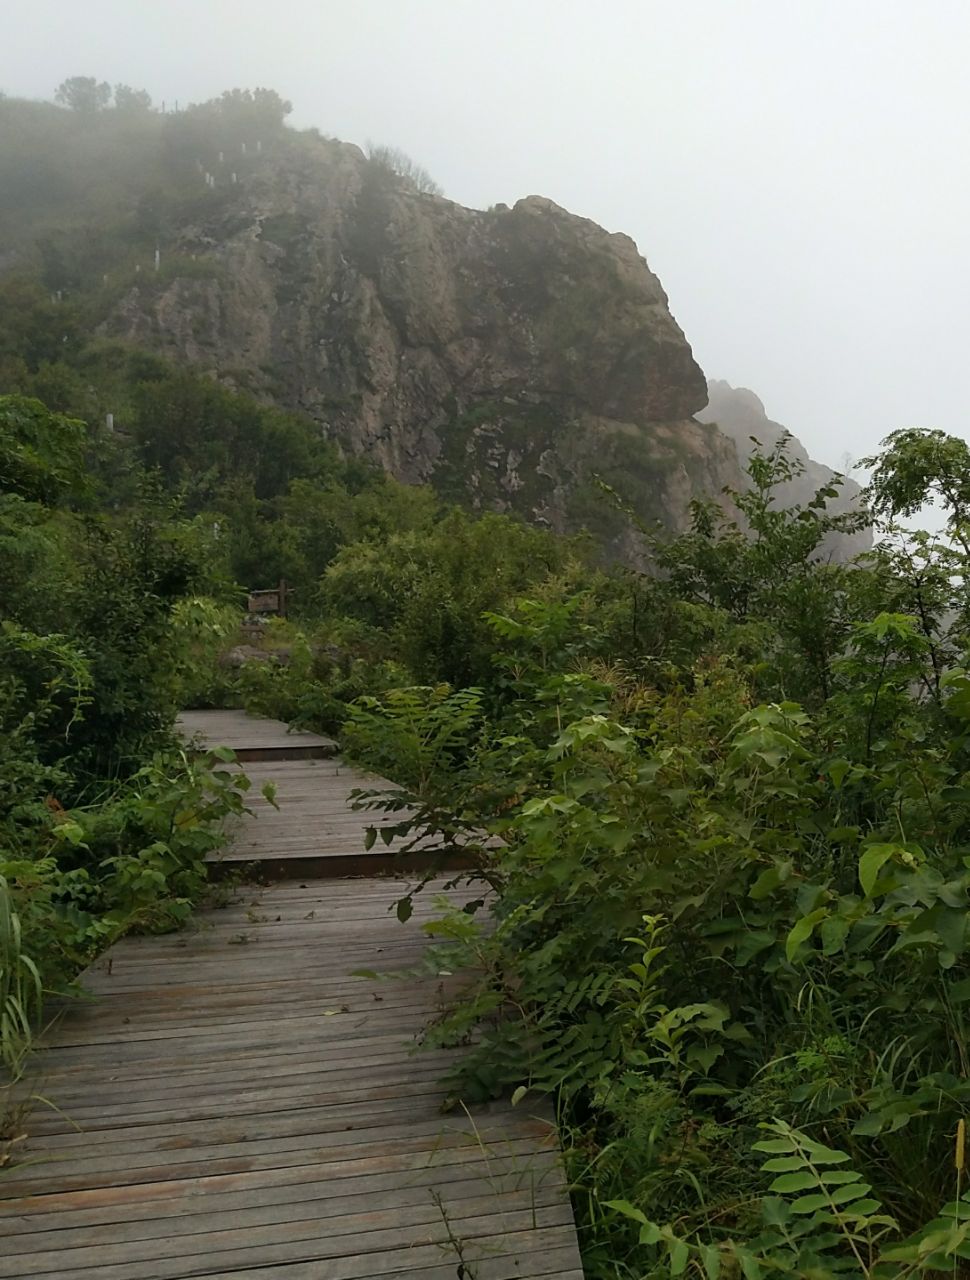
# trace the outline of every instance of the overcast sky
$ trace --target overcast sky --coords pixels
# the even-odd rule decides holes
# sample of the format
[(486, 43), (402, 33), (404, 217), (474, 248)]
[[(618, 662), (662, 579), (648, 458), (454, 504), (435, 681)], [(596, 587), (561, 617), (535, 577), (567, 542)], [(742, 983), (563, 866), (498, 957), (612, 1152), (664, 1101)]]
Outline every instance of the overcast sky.
[(363, 144), (369, 139), (401, 146), (430, 170), (451, 198), (478, 208), (537, 192), (634, 239), (670, 295), (671, 305), (706, 373), (756, 390), (772, 417), (791, 427), (819, 459), (839, 466), (844, 453), (861, 456), (894, 427), (926, 424), (970, 436), (964, 413), (970, 262), (970, 2), (961, 0), (366, 0), (0, 0), (0, 90), (46, 98), (67, 75), (86, 74), (147, 88), (157, 101), (198, 101), (229, 87), (270, 86), (294, 101), (293, 123)]

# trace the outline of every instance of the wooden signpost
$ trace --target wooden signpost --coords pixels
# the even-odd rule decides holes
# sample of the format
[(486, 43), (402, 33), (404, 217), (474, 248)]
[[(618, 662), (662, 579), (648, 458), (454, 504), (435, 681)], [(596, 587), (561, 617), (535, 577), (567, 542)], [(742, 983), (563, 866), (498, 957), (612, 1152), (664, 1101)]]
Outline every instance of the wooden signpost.
[(287, 606), (289, 593), (285, 579), (281, 579), (276, 588), (250, 591), (247, 608), (249, 613), (258, 615), (267, 614), (274, 614), (285, 619), (287, 615)]

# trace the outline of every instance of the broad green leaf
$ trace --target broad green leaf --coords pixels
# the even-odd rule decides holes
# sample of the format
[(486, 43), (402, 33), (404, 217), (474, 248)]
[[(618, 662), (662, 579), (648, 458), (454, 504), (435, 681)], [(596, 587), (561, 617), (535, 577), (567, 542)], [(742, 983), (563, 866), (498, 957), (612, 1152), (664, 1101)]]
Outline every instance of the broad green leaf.
[(881, 869), (899, 850), (899, 846), (892, 844), (875, 844), (867, 847), (860, 858), (858, 866), (858, 874), (861, 887), (867, 897), (871, 897)]
[(764, 870), (757, 878), (749, 891), (749, 897), (756, 901), (766, 899), (782, 883), (789, 878), (791, 871), (791, 863), (776, 864)]
[(762, 1167), (762, 1172), (789, 1172), (795, 1170), (800, 1170), (804, 1168), (804, 1161), (801, 1156), (783, 1156), (773, 1158), (765, 1162)]
[(701, 1260), (707, 1280), (718, 1280), (721, 1270), (721, 1255), (719, 1250), (711, 1246), (702, 1246), (700, 1250)]
[(411, 900), (408, 896), (398, 900), (396, 906), (396, 912), (399, 922), (404, 923), (410, 919), (413, 913), (413, 908)]
[(620, 1213), (626, 1217), (644, 1225), (651, 1225), (649, 1220), (643, 1212), (628, 1201), (623, 1199), (604, 1201), (605, 1207), (612, 1209)]
[(780, 1227), (786, 1225), (789, 1220), (789, 1206), (781, 1197), (765, 1196), (762, 1201), (762, 1213), (765, 1223), (770, 1226)]
[(831, 1201), (838, 1205), (846, 1204), (862, 1198), (872, 1189), (870, 1184), (862, 1182), (832, 1188), (829, 1193)]
[(770, 1191), (777, 1193), (788, 1193), (816, 1188), (818, 1184), (817, 1178), (810, 1172), (793, 1172), (780, 1175), (770, 1185)]
[(823, 954), (829, 956), (837, 953), (841, 950), (850, 928), (850, 921), (843, 915), (832, 915), (822, 922), (819, 931)]
[(852, 770), (853, 766), (847, 761), (843, 759), (836, 759), (829, 764), (826, 771), (836, 788), (840, 788), (847, 774)]
[(800, 1139), (809, 1152), (814, 1164), (841, 1164), (849, 1161), (850, 1157), (847, 1153), (818, 1143), (801, 1133)]
[(757, 1259), (750, 1254), (739, 1250), (738, 1257), (744, 1280), (763, 1280), (763, 1273)]
[(880, 1112), (869, 1112), (854, 1123), (851, 1131), (854, 1136), (876, 1136), (882, 1131), (886, 1123), (886, 1116)]
[(792, 1212), (799, 1215), (814, 1213), (828, 1206), (828, 1199), (825, 1195), (817, 1194), (816, 1195), (802, 1196), (790, 1203)]
[(879, 1201), (871, 1198), (861, 1200), (847, 1207), (844, 1211), (844, 1213), (868, 1217), (875, 1213), (882, 1207)]
[(789, 962), (793, 961), (803, 943), (809, 939), (817, 925), (828, 916), (829, 912), (827, 907), (820, 907), (798, 920), (789, 933), (786, 942), (786, 955)]
[(681, 1240), (672, 1240), (669, 1245), (669, 1264), (671, 1277), (676, 1277), (682, 1275), (686, 1269), (689, 1258), (689, 1249), (687, 1243)]
[(739, 940), (734, 955), (735, 963), (740, 967), (744, 967), (758, 954), (774, 944), (776, 935), (765, 930), (755, 930), (751, 929), (744, 931)]
[(696, 1045), (688, 1050), (687, 1059), (691, 1064), (699, 1068), (706, 1075), (714, 1064), (724, 1053), (724, 1047), (719, 1045), (702, 1046)]

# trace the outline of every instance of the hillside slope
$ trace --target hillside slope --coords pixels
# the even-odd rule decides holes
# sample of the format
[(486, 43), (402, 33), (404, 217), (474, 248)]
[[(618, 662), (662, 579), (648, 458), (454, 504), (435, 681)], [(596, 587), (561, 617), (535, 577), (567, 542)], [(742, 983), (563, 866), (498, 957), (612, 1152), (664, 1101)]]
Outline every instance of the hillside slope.
[(101, 325), (101, 333), (151, 347), (230, 379), (241, 370), (246, 388), (309, 415), (348, 450), (369, 456), (400, 480), (433, 486), (475, 508), (512, 510), (561, 530), (598, 520), (602, 503), (590, 477), (596, 470), (647, 517), (677, 527), (691, 498), (739, 481), (735, 452), (721, 434), (691, 418), (706, 400), (705, 380), (655, 278), (628, 237), (613, 235), (537, 196), (481, 213), (411, 189), (350, 145), (324, 141), (266, 159), (234, 193), (179, 230), (170, 248), (216, 268), (210, 276), (177, 275), (159, 288), (151, 278), (133, 284)]
[[(560, 532), (591, 528), (611, 555), (634, 562), (641, 554), (640, 539), (601, 493), (603, 479), (646, 521), (683, 528), (692, 501), (744, 483), (733, 438), (702, 418), (708, 388), (659, 282), (629, 236), (608, 232), (538, 196), (476, 212), (431, 193), (353, 145), (284, 127), (285, 104), (272, 92), (232, 93), (179, 115), (112, 109), (87, 117), (46, 104), (0, 99), (0, 282), (11, 321), (6, 334), (0, 314), (0, 380), (6, 360), (72, 362), (92, 389), (91, 399), (124, 430), (128, 405), (115, 371), (104, 381), (94, 368), (118, 367), (104, 352), (146, 350), (312, 421), (321, 438), (376, 463), (399, 481), (424, 484), (472, 509), (514, 512)], [(40, 280), (46, 292), (28, 317), (9, 305), (13, 278)], [(32, 354), (23, 348), (24, 333), (41, 333)]]

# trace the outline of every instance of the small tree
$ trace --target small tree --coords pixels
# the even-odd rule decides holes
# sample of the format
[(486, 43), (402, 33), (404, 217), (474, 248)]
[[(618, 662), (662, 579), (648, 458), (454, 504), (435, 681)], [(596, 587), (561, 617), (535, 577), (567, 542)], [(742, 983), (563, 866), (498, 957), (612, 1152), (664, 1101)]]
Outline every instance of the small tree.
[(866, 495), (874, 513), (891, 517), (916, 515), (925, 504), (932, 502), (941, 505), (947, 516), (947, 531), (959, 544), (965, 555), (970, 556), (970, 448), (964, 440), (938, 429), (908, 428), (895, 431), (882, 441), (883, 453), (862, 459), (862, 466), (874, 468)]
[(93, 114), (105, 108), (111, 100), (111, 86), (106, 82), (98, 82), (94, 77), (76, 76), (67, 79), (59, 86), (55, 94), (55, 99), (59, 104), (83, 114)]
[(258, 87), (254, 89), (233, 89), (224, 91), (219, 97), (208, 101), (193, 109), (215, 117), (227, 124), (241, 126), (244, 131), (248, 129), (253, 136), (258, 136), (259, 130), (280, 130), (286, 117), (292, 112), (292, 104), (272, 89)]
[(439, 196), (444, 195), (443, 190), (426, 169), (415, 161), (402, 150), (391, 146), (368, 144), (368, 157), (373, 164), (405, 180), (415, 187), (419, 192)]
[(115, 108), (120, 111), (133, 113), (150, 111), (152, 107), (152, 100), (149, 94), (144, 89), (136, 89), (124, 84), (115, 85), (114, 96)]

